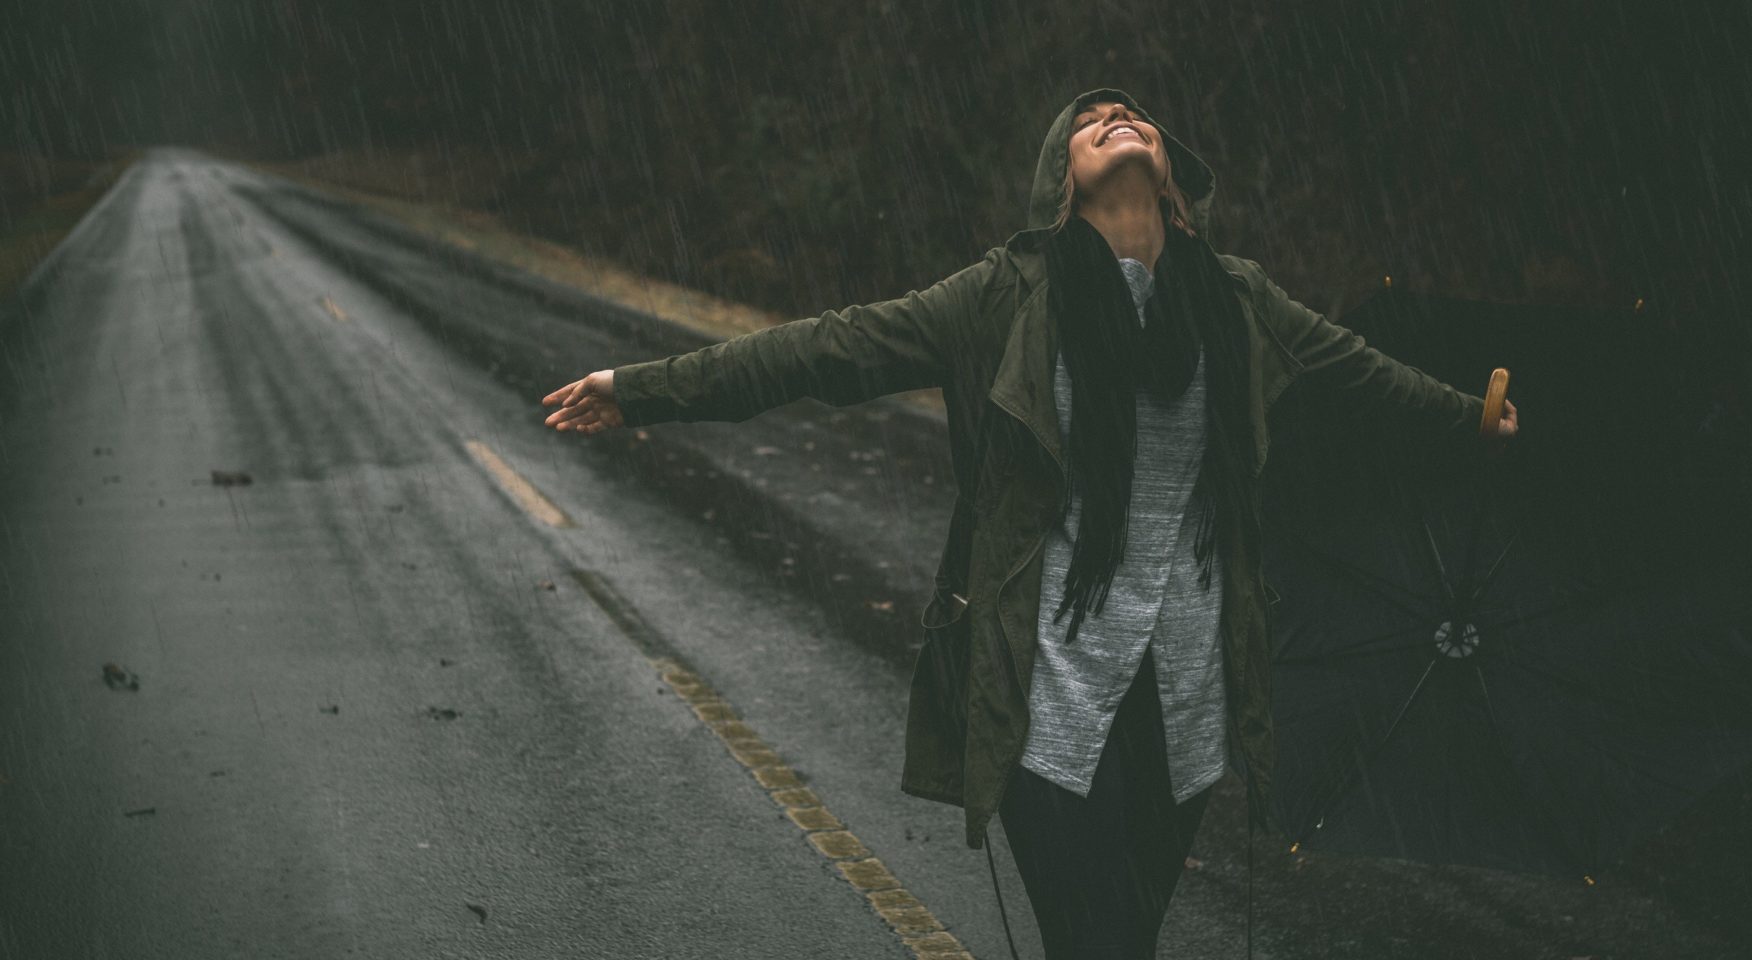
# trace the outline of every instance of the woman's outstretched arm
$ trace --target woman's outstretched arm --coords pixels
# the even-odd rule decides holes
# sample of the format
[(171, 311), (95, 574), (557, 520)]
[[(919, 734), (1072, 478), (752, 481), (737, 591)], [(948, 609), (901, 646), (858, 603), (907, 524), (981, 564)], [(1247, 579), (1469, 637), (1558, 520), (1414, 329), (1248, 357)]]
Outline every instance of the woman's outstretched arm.
[[(1420, 424), (1458, 436), (1477, 437), (1484, 409), (1484, 399), (1457, 389), (1366, 344), (1363, 337), (1295, 300), (1268, 277), (1255, 261), (1245, 260), (1257, 274), (1265, 321), (1291, 355), (1303, 365), (1298, 380), (1321, 392), (1333, 391), (1362, 404), (1393, 408)], [(1513, 407), (1505, 407), (1505, 425), (1497, 428), (1505, 434), (1513, 432)]]
[[(998, 262), (996, 248), (978, 262), (921, 291), (877, 303), (847, 307), (746, 334), (684, 354), (618, 367), (591, 375), (601, 387), (613, 386), (609, 400), (621, 425), (638, 426), (669, 421), (739, 421), (806, 396), (842, 407), (900, 391), (944, 385), (956, 353), (964, 348), (981, 300)], [(584, 379), (548, 396), (564, 404), (566, 395), (604, 396)], [(563, 426), (565, 409), (549, 417), (549, 425)]]

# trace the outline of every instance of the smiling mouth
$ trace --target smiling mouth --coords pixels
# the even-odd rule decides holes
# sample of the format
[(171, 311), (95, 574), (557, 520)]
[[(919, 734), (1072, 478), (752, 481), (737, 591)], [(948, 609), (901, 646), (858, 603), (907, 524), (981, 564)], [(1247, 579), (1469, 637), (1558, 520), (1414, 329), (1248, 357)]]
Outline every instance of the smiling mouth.
[(1128, 131), (1141, 142), (1146, 142), (1141, 132), (1135, 127), (1129, 124), (1119, 124), (1109, 130), (1103, 134), (1097, 146), (1102, 145), (1109, 140), (1122, 131)]

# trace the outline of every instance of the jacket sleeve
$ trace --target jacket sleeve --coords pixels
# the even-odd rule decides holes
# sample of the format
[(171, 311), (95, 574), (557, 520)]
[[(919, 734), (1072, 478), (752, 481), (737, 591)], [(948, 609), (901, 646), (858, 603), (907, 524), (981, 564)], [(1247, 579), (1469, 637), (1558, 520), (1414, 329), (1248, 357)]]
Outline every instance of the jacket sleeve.
[(999, 247), (980, 260), (922, 291), (914, 290), (896, 299), (835, 310), (748, 333), (683, 354), (614, 368), (614, 398), (627, 426), (639, 426), (670, 421), (739, 421), (806, 396), (841, 407), (902, 391), (943, 385), (998, 261)]
[(1366, 344), (1364, 338), (1289, 297), (1255, 262), (1249, 260), (1263, 285), (1264, 318), (1287, 351), (1302, 365), (1298, 380), (1308, 389), (1337, 395), (1341, 402), (1375, 408), (1373, 412), (1400, 414), (1418, 426), (1449, 434), (1458, 439), (1477, 438), (1485, 404), (1481, 397), (1465, 393), (1408, 364), (1403, 363)]

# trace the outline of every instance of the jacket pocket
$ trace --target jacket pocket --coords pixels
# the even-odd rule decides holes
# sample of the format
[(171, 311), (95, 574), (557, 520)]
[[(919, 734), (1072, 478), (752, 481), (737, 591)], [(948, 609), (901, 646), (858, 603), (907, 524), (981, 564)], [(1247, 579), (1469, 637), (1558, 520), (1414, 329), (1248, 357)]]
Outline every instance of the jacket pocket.
[(967, 720), (967, 681), (970, 619), (965, 599), (945, 590), (937, 590), (921, 616), (925, 639), (917, 657), (910, 688), (903, 787), (909, 793), (959, 805), (961, 801)]

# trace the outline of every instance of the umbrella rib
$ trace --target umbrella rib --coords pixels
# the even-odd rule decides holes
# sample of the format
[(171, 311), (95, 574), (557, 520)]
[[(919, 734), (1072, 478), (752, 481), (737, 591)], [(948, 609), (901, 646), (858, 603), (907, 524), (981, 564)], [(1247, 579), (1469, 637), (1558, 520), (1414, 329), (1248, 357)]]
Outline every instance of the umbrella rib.
[(1303, 551), (1348, 573), (1366, 590), (1411, 616), (1421, 618), (1429, 616), (1430, 612), (1426, 610), (1419, 610), (1389, 592), (1400, 588), (1396, 585), (1345, 560), (1340, 559), (1314, 546), (1298, 533), (1285, 530), (1285, 538)]
[(1413, 690), (1405, 702), (1401, 706), (1389, 728), (1375, 748), (1377, 753), (1391, 738), (1411, 706), (1418, 696), (1440, 655), (1431, 659)]
[(1423, 638), (1409, 643), (1378, 646), (1369, 646), (1368, 644), (1415, 630), (1417, 625), (1372, 637), (1362, 645), (1339, 652), (1324, 654), (1312, 654), (1295, 657), (1279, 657), (1272, 662), (1277, 665), (1312, 665), (1325, 664), (1348, 659), (1405, 651), (1420, 648), (1431, 641)]
[[(1557, 837), (1553, 842), (1561, 854), (1569, 859), (1572, 864), (1584, 861), (1568, 843), (1562, 832), (1553, 828), (1558, 821), (1553, 811), (1526, 787), (1505, 745), (1482, 669), (1475, 663), (1473, 669), (1477, 678), (1484, 703), (1492, 742), (1521, 794), (1533, 808), (1540, 812), (1545, 834)], [(1594, 864), (1588, 863), (1586, 872), (1592, 872)]]
[(1433, 534), (1426, 519), (1420, 517), (1419, 521), (1426, 536), (1425, 539), (1430, 552), (1444, 596), (1452, 604), (1455, 598), (1453, 590), (1448, 581), (1447, 573), (1434, 540)]
[(1413, 689), (1399, 709), (1389, 729), (1365, 756), (1347, 770), (1347, 774), (1327, 793), (1316, 819), (1316, 827), (1322, 824), (1331, 805), (1349, 786), (1363, 768), (1369, 766), (1395, 733), (1401, 721), (1421, 692), (1440, 655), (1430, 660)]
[[(1684, 795), (1697, 793), (1697, 784), (1669, 780), (1640, 769), (1616, 753), (1608, 751), (1597, 754), (1622, 771), (1627, 781), (1645, 780), (1656, 784), (1676, 794)], [(1575, 688), (1583, 693), (1599, 697), (1598, 692), (1589, 690), (1579, 683), (1548, 668), (1510, 657), (1509, 662), (1520, 668), (1560, 686)], [(1601, 698), (1602, 702), (1614, 707), (1622, 705), (1628, 708), (1635, 706), (1630, 700)], [(1565, 729), (1574, 733), (1573, 728)]]
[(1483, 594), (1493, 581), (1510, 549), (1521, 532), (1517, 529), (1509, 538), (1482, 580), (1469, 596), (1468, 601), (1469, 605), (1475, 605), (1481, 599)]
[(1611, 594), (1628, 594), (1672, 587), (1680, 580), (1680, 575), (1695, 575), (1691, 568), (1683, 568), (1676, 571), (1666, 571), (1666, 575), (1653, 578), (1646, 576), (1622, 576), (1611, 582), (1600, 583), (1575, 592), (1542, 610), (1538, 610), (1505, 620), (1497, 620), (1491, 624), (1478, 624), (1480, 629), (1497, 629), (1501, 627), (1516, 627), (1549, 617), (1554, 617), (1566, 610)]
[[(1676, 573), (1654, 581), (1633, 576), (1583, 589), (1562, 599), (1552, 606), (1516, 617), (1490, 623), (1489, 629), (1520, 626), (1533, 621), (1550, 617), (1602, 596), (1622, 592), (1646, 592), (1656, 588), (1669, 586), (1679, 578)], [(1486, 629), (1486, 624), (1478, 623), (1479, 629)]]
[(1469, 581), (1473, 567), (1473, 560), (1476, 550), (1479, 537), (1479, 531), (1485, 515), (1484, 502), (1482, 498), (1476, 502), (1460, 573), (1463, 585)]
[(1474, 663), (1473, 668), (1478, 680), (1488, 717), (1494, 732), (1496, 728), (1496, 718), (1489, 693), (1482, 670)]
[[(1581, 696), (1595, 700), (1613, 709), (1634, 710), (1644, 701), (1634, 700), (1622, 695), (1609, 695), (1597, 687), (1565, 675), (1546, 664), (1523, 658), (1512, 653), (1505, 653), (1500, 656), (1503, 661), (1529, 673), (1540, 677), (1554, 685), (1570, 690)], [(1724, 680), (1721, 686), (1725, 688), (1733, 684), (1733, 680)]]

